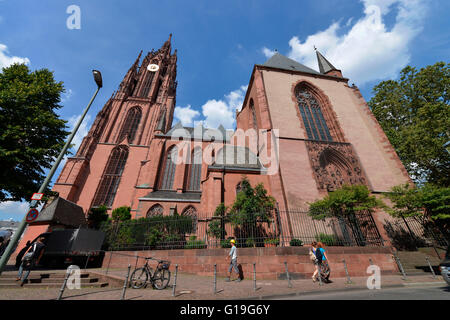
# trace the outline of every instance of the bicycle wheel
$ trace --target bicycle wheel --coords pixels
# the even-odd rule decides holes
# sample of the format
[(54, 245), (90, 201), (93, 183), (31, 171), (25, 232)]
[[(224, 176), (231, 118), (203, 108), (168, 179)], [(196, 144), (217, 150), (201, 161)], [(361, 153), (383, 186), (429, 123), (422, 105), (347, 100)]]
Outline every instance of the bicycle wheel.
[(141, 288), (147, 283), (149, 276), (147, 271), (146, 268), (137, 268), (139, 269), (135, 269), (130, 278), (130, 284), (132, 288), (137, 289)]
[(165, 289), (168, 285), (170, 281), (170, 271), (166, 269), (157, 269), (153, 275), (153, 283), (155, 288), (159, 290)]

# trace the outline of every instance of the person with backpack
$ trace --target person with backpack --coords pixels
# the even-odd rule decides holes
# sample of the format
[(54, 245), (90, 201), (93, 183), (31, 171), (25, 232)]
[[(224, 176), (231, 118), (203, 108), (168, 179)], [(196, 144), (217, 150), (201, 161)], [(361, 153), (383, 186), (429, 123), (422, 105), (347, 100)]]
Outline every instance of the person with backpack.
[[(21, 286), (23, 286), (27, 279), (33, 267), (38, 264), (44, 252), (45, 244), (44, 245), (45, 237), (40, 237), (32, 244), (30, 249), (24, 256), (20, 265), (19, 270), (18, 277), (15, 281), (21, 281)], [(22, 280), (22, 275), (24, 270), (26, 270), (25, 276)]]

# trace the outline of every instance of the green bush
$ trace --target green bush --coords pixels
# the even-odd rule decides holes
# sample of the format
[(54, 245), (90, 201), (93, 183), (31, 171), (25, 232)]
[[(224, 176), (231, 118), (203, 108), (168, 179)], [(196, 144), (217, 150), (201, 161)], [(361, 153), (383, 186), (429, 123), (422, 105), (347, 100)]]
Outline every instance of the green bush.
[(127, 221), (131, 219), (131, 212), (130, 214), (131, 208), (127, 206), (123, 206), (118, 208), (117, 208), (112, 211), (112, 217), (113, 221)]
[(256, 244), (255, 239), (251, 238), (247, 238), (245, 243), (247, 247), (255, 247)]
[(290, 246), (303, 246), (303, 241), (299, 239), (292, 239), (290, 242)]
[(202, 240), (197, 240), (197, 237), (195, 236), (191, 236), (184, 248), (187, 249), (203, 249), (207, 247), (206, 243)]
[(269, 239), (265, 239), (264, 242), (266, 244), (270, 244), (279, 245), (280, 240), (277, 238), (267, 238)]
[(321, 233), (315, 237), (316, 242), (320, 242), (327, 246), (334, 246), (338, 245), (338, 240), (335, 235)]

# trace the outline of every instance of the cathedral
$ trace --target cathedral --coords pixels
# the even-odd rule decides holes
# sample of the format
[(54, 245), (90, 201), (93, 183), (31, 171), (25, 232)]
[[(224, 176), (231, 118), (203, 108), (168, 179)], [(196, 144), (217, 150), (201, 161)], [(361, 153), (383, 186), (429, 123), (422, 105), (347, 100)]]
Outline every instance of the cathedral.
[[(109, 214), (117, 207), (130, 206), (133, 219), (160, 214), (213, 215), (216, 208), (222, 202), (226, 205), (232, 204), (244, 175), (253, 187), (260, 182), (275, 199), (283, 221), (288, 225), (293, 218), (289, 212), (298, 208), (307, 209), (309, 204), (345, 184), (364, 184), (375, 194), (381, 194), (396, 185), (410, 181), (406, 170), (356, 86), (348, 84), (349, 80), (317, 50), (318, 72), (280, 54), (276, 53), (263, 64), (254, 64), (242, 108), (236, 111), (236, 131), (228, 131), (223, 128), (183, 127), (180, 122), (172, 126), (176, 100), (177, 50), (172, 51), (170, 37), (159, 50), (149, 52), (142, 59), (141, 52), (124, 77), (118, 88), (97, 115), (89, 133), (84, 138), (75, 156), (68, 159), (53, 188), (61, 197), (82, 207), (86, 215), (90, 208), (106, 204)], [(385, 212), (379, 211), (373, 214), (380, 233)]]

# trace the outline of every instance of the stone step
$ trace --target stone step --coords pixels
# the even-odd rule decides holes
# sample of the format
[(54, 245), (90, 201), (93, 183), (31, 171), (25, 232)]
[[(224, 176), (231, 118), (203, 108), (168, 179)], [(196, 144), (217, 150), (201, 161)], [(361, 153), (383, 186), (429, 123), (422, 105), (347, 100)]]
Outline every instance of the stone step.
[[(1, 283), (0, 285), (0, 289), (23, 288), (61, 288), (62, 284), (63, 283), (27, 283), (22, 287), (21, 288), (20, 283), (15, 282), (17, 283), (7, 283), (5, 284)], [(85, 284), (81, 283), (81, 288), (96, 288), (109, 286), (107, 282), (96, 282), (94, 283), (87, 283)]]
[[(65, 279), (60, 279), (40, 278), (27, 278), (27, 283), (58, 283), (62, 284), (64, 280)], [(100, 282), (98, 278), (81, 278), (79, 283), (84, 284)], [(10, 278), (6, 279), (0, 279), (0, 284), (16, 283), (20, 283), (20, 281), (16, 281), (15, 278)]]
[[(57, 279), (64, 279), (66, 275), (66, 273), (43, 273), (31, 272), (29, 276), (29, 278), (38, 278)], [(0, 277), (0, 279), (7, 278), (16, 278), (18, 272), (14, 272), (16, 273), (3, 273)], [(87, 278), (91, 275), (89, 273), (81, 272), (80, 274), (80, 278)]]

